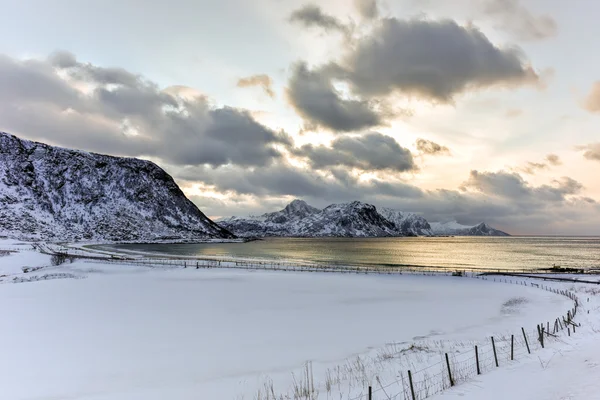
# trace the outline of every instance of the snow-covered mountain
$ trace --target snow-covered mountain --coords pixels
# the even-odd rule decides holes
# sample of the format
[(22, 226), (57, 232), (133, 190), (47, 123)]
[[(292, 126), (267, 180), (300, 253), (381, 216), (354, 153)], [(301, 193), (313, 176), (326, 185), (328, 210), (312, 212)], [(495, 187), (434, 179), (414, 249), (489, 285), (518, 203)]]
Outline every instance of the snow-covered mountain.
[(341, 237), (366, 237), (430, 235), (429, 226), (426, 220), (416, 215), (387, 209), (382, 213), (372, 205), (356, 201), (351, 203), (333, 204), (321, 210), (311, 206), (301, 200), (294, 200), (281, 211), (243, 218), (233, 217), (219, 220), (218, 223), (237, 235), (245, 237), (283, 236), (306, 237), (334, 236)]
[(510, 236), (505, 232), (495, 229), (483, 222), (475, 226), (471, 226), (459, 224), (455, 221), (442, 223), (438, 222), (430, 223), (431, 229), (434, 235), (472, 236)]
[(389, 221), (395, 224), (397, 230), (404, 236), (429, 236), (433, 235), (430, 225), (425, 218), (417, 214), (404, 212), (388, 208), (378, 208), (378, 212)]
[(301, 200), (294, 200), (282, 210), (261, 215), (244, 217), (231, 217), (218, 220), (219, 224), (240, 237), (265, 237), (269, 236), (298, 237), (323, 237), (327, 236), (356, 237), (422, 236), (448, 235), (467, 236), (509, 236), (504, 232), (494, 229), (484, 223), (474, 226), (461, 225), (455, 222), (430, 224), (425, 218), (417, 214), (404, 212), (388, 208), (377, 208), (372, 205), (356, 201), (351, 203), (333, 204), (321, 210), (311, 206)]
[(165, 240), (199, 240), (211, 238), (233, 238), (232, 234), (211, 221), (184, 195), (171, 176), (152, 162), (129, 158), (121, 158), (60, 148), (21, 139), (0, 131), (0, 235), (17, 237), (23, 239), (62, 240), (160, 241)]

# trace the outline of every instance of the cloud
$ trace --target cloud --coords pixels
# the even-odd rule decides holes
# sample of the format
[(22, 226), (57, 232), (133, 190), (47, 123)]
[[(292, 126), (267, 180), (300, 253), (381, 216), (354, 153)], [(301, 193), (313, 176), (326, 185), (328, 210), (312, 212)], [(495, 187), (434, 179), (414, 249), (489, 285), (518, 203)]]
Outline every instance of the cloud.
[(554, 186), (546, 185), (542, 185), (538, 187), (531, 187), (518, 173), (509, 173), (504, 171), (492, 172), (480, 172), (476, 170), (472, 170), (468, 180), (462, 185), (466, 189), (473, 189), (481, 193), (492, 196), (520, 201), (527, 200), (532, 203), (543, 201), (566, 201), (566, 196), (579, 194), (583, 188), (583, 185), (577, 181), (569, 177), (564, 177), (553, 181)]
[(502, 171), (498, 172), (480, 172), (476, 170), (472, 170), (468, 180), (462, 184), (465, 189), (473, 189), (484, 194), (510, 198), (522, 198), (530, 195), (530, 190), (526, 183), (520, 175), (516, 173), (510, 173)]
[(529, 10), (520, 4), (519, 0), (487, 0), (483, 5), (483, 12), (499, 21), (498, 28), (507, 31), (519, 40), (540, 40), (555, 36), (558, 30), (558, 26), (555, 20), (551, 16), (547, 15), (534, 16)]
[(562, 161), (561, 161), (559, 156), (555, 154), (549, 154), (546, 156), (546, 160), (550, 165), (555, 166), (557, 166), (562, 165)]
[(362, 100), (343, 99), (338, 90), (333, 86), (329, 71), (325, 68), (311, 71), (305, 63), (300, 62), (293, 66), (292, 75), (288, 83), (287, 96), (290, 103), (303, 118), (313, 124), (336, 131), (347, 132), (369, 128), (383, 124), (382, 116), (377, 113), (369, 102)]
[(318, 27), (323, 29), (326, 31), (338, 31), (347, 34), (349, 31), (349, 27), (333, 16), (323, 13), (320, 7), (314, 4), (307, 4), (291, 13), (289, 20), (295, 23), (299, 23), (307, 27)]
[(540, 163), (538, 162), (527, 162), (526, 166), (520, 169), (524, 173), (532, 175), (536, 173), (537, 171), (542, 170), (549, 169), (550, 167), (562, 165), (562, 161), (561, 161), (559, 156), (555, 154), (548, 154), (545, 159), (545, 162)]
[(274, 131), (260, 124), (245, 110), (229, 107), (214, 108), (203, 96), (189, 96), (194, 92), (191, 88), (174, 87), (162, 91), (156, 83), (120, 68), (106, 68), (78, 61), (74, 55), (66, 52), (52, 53), (46, 60), (18, 60), (5, 56), (0, 56), (0, 129), (35, 139), (43, 139), (56, 144), (93, 151), (130, 156), (156, 157), (171, 164), (182, 165), (208, 164), (216, 167), (230, 163), (248, 166), (264, 166), (283, 156), (277, 148), (291, 146), (293, 141), (286, 133)]
[(228, 195), (249, 195), (263, 197), (278, 197), (308, 198), (314, 200), (320, 205), (326, 205), (333, 202), (343, 202), (357, 200), (368, 201), (379, 196), (389, 196), (397, 199), (406, 198), (412, 199), (422, 197), (424, 192), (419, 188), (400, 180), (393, 174), (388, 174), (386, 180), (374, 179), (360, 180), (343, 173), (338, 167), (331, 168), (336, 172), (311, 170), (296, 167), (284, 161), (278, 161), (269, 166), (252, 168), (244, 168), (237, 166), (225, 166), (217, 168), (210, 168), (203, 166), (176, 168), (169, 168), (175, 177), (183, 180), (201, 182), (216, 191)]
[(354, 93), (363, 96), (386, 96), (396, 91), (426, 99), (447, 103), (452, 102), (454, 96), (463, 92), (494, 86), (518, 86), (530, 84), (538, 84), (540, 78), (524, 60), (522, 52), (515, 48), (500, 48), (491, 43), (483, 33), (474, 27), (464, 27), (451, 20), (399, 20), (395, 18), (387, 18), (381, 20), (372, 33), (358, 40), (343, 59), (340, 68), (345, 73), (339, 78), (344, 78), (350, 83)]
[(523, 114), (523, 110), (515, 108), (514, 109), (510, 109), (506, 111), (505, 116), (509, 118), (515, 118), (520, 116)]
[(361, 17), (368, 20), (376, 19), (378, 17), (379, 13), (378, 7), (377, 0), (354, 0), (354, 4)]
[(576, 148), (580, 150), (584, 151), (584, 157), (589, 160), (600, 161), (600, 142), (595, 142), (597, 143), (592, 143), (584, 146), (580, 146)]
[(452, 103), (458, 94), (489, 87), (511, 87), (540, 84), (540, 78), (524, 59), (522, 52), (516, 48), (500, 48), (491, 43), (483, 33), (472, 27), (464, 27), (451, 20), (401, 20), (394, 18), (384, 18), (376, 21), (370, 33), (352, 39), (344, 50), (342, 57), (311, 69), (303, 62), (295, 63), (289, 80), (287, 94), (290, 103), (307, 123), (338, 131), (347, 132), (371, 128), (387, 124), (391, 118), (407, 113), (390, 106), (393, 95), (412, 96), (429, 101), (443, 103)]
[(273, 84), (271, 77), (265, 74), (261, 74), (259, 75), (255, 75), (244, 78), (240, 78), (237, 83), (237, 86), (241, 88), (257, 86), (262, 88), (265, 93), (270, 97), (273, 98), (275, 97), (275, 93), (272, 86)]
[(359, 136), (340, 136), (333, 140), (330, 147), (322, 146), (305, 145), (294, 151), (295, 155), (307, 157), (313, 169), (325, 169), (329, 167), (342, 166), (361, 169), (365, 171), (382, 170), (389, 170), (399, 172), (417, 170), (411, 151), (400, 146), (392, 137), (374, 132)]
[(535, 174), (538, 170), (543, 170), (548, 168), (548, 165), (544, 163), (527, 162), (527, 165), (521, 169), (523, 172), (531, 175)]
[(596, 81), (593, 85), (591, 90), (584, 101), (583, 106), (587, 111), (594, 113), (600, 113), (600, 81)]
[(433, 155), (450, 155), (450, 150), (446, 147), (429, 140), (419, 138), (416, 142), (416, 147), (418, 151), (422, 154)]
[[(354, 177), (343, 167), (334, 167), (329, 171), (307, 170), (295, 167), (280, 160), (268, 167), (244, 168), (236, 166), (225, 166), (217, 168), (199, 167), (187, 167), (175, 172), (175, 176), (182, 179), (186, 176), (193, 180), (200, 181), (210, 189), (225, 194), (227, 199), (249, 198), (246, 202), (239, 200), (234, 209), (245, 210), (244, 214), (253, 214), (281, 209), (284, 204), (294, 198), (301, 198), (318, 207), (323, 207), (335, 203), (359, 200), (379, 206), (420, 213), (431, 221), (443, 221), (454, 220), (466, 224), (474, 224), (484, 221), (513, 233), (534, 234), (545, 233), (598, 234), (597, 226), (600, 221), (600, 206), (592, 199), (581, 195), (583, 189), (580, 183), (568, 177), (560, 178), (547, 185), (533, 186), (526, 182), (521, 176), (503, 171), (489, 172), (472, 171), (463, 190), (423, 190), (388, 173), (380, 177), (365, 180)], [(218, 209), (202, 209), (210, 215), (231, 215), (225, 208), (217, 205)], [(260, 199), (266, 199), (267, 205), (261, 204)], [(207, 201), (203, 201), (204, 207), (211, 206)]]

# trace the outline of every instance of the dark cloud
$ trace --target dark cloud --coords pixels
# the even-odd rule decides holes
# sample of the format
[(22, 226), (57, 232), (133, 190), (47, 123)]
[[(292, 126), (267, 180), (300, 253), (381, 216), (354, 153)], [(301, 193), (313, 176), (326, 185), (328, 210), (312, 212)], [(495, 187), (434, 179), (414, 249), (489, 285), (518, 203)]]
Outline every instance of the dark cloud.
[(154, 83), (120, 68), (106, 68), (78, 62), (73, 54), (58, 51), (44, 61), (28, 60), (22, 61), (0, 56), (0, 129), (65, 146), (120, 155), (156, 157), (171, 164), (208, 164), (216, 166), (232, 163), (247, 166), (265, 166), (282, 156), (277, 146), (289, 147), (293, 144), (291, 138), (283, 132), (276, 132), (256, 122), (247, 111), (229, 107), (214, 108), (203, 96), (188, 96), (189, 88), (179, 87), (162, 90)]
[(428, 20), (412, 20), (406, 21), (393, 18), (382, 19), (369, 36), (361, 38), (352, 48), (346, 56), (342, 65), (346, 78), (352, 86), (354, 93), (365, 96), (385, 96), (397, 91), (440, 102), (451, 102), (456, 95), (465, 91), (494, 86), (514, 86), (538, 83), (539, 77), (525, 62), (520, 50), (513, 48), (500, 48), (491, 43), (481, 31), (472, 27), (464, 27), (451, 20), (432, 21)]
[(370, 20), (378, 17), (379, 13), (378, 7), (377, 0), (354, 0), (355, 6), (362, 18)]
[(314, 4), (307, 4), (292, 13), (289, 18), (291, 22), (299, 23), (307, 27), (318, 27), (328, 31), (337, 31), (347, 34), (349, 31), (349, 27), (333, 16), (323, 13), (320, 7)]
[(265, 74), (258, 74), (260, 75), (255, 75), (244, 78), (238, 79), (237, 86), (241, 88), (257, 86), (261, 88), (269, 97), (273, 98), (275, 97), (275, 93), (272, 86), (273, 84), (271, 77)]
[[(475, 28), (461, 26), (450, 20), (431, 21), (427, 20), (401, 20), (394, 18), (385, 18), (377, 21), (369, 34), (352, 40), (341, 60), (310, 69), (305, 63), (297, 63), (293, 68), (288, 87), (288, 98), (298, 113), (310, 124), (345, 132), (371, 128), (384, 124), (389, 119), (400, 114), (387, 104), (392, 93), (413, 96), (436, 102), (451, 103), (456, 95), (468, 91), (495, 86), (511, 87), (529, 84), (539, 84), (539, 77), (526, 62), (521, 51), (515, 48), (500, 48), (491, 43), (485, 35)], [(348, 86), (349, 95), (343, 95), (338, 88)]]
[(468, 180), (463, 184), (463, 188), (474, 189), (484, 194), (497, 196), (516, 199), (526, 197), (531, 193), (526, 183), (520, 175), (516, 173), (510, 173), (502, 171), (498, 172), (480, 172), (476, 170), (472, 170)]
[(504, 171), (494, 172), (480, 172), (474, 169), (470, 174), (469, 178), (462, 186), (467, 189), (473, 189), (488, 196), (492, 196), (520, 201), (526, 200), (532, 203), (539, 201), (565, 201), (567, 196), (579, 194), (583, 188), (582, 184), (572, 178), (564, 177), (553, 181), (554, 186), (546, 185), (542, 185), (538, 187), (531, 187), (518, 173), (509, 173)]
[[(279, 209), (292, 198), (301, 198), (318, 207), (323, 207), (329, 204), (357, 200), (411, 212), (419, 212), (432, 222), (454, 220), (466, 224), (474, 224), (484, 221), (512, 233), (533, 234), (547, 233), (598, 234), (597, 226), (600, 221), (600, 206), (592, 199), (581, 195), (582, 187), (580, 183), (564, 176), (550, 185), (532, 186), (517, 174), (503, 172), (473, 172), (462, 190), (423, 190), (390, 174), (379, 178), (364, 180), (358, 179), (342, 168), (334, 167), (330, 173), (300, 169), (279, 161), (268, 167), (245, 169), (235, 166), (226, 166), (213, 169), (205, 167), (188, 167), (175, 172), (175, 176), (200, 181), (233, 199), (250, 198), (244, 207), (239, 203), (235, 205), (236, 209), (244, 209), (243, 215), (260, 213)], [(215, 209), (202, 209), (210, 215), (232, 215), (223, 206), (215, 205)], [(268, 205), (261, 204), (260, 199), (268, 201)], [(206, 200), (201, 205), (212, 207)], [(276, 204), (276, 199), (282, 202)]]
[(526, 8), (520, 4), (519, 0), (487, 0), (483, 5), (483, 12), (498, 21), (498, 28), (505, 30), (520, 40), (542, 40), (556, 35), (558, 30), (558, 26), (554, 18), (548, 15), (543, 15), (535, 16)]
[(385, 181), (379, 179), (359, 180), (338, 168), (333, 167), (331, 171), (317, 171), (298, 168), (284, 162), (277, 162), (267, 167), (246, 169), (235, 166), (227, 166), (216, 168), (209, 168), (205, 166), (177, 168), (170, 168), (176, 178), (188, 181), (200, 181), (220, 192), (242, 195), (253, 195), (265, 197), (282, 196), (311, 198), (322, 202), (333, 202), (359, 200), (366, 200), (382, 194), (398, 198), (414, 198), (423, 196), (423, 190), (406, 183), (390, 174)]
[(594, 113), (600, 113), (600, 81), (596, 81), (593, 85), (591, 90), (587, 96), (583, 104), (584, 108), (588, 111)]
[(300, 115), (312, 124), (333, 130), (346, 132), (364, 129), (383, 124), (382, 118), (373, 108), (369, 102), (360, 100), (345, 100), (333, 85), (328, 69), (309, 70), (305, 63), (297, 63), (293, 68), (287, 91), (288, 100)]
[(450, 150), (446, 147), (432, 141), (420, 138), (416, 142), (416, 147), (418, 151), (422, 154), (433, 155), (446, 155), (450, 154)]
[[(131, 86), (138, 86), (143, 79), (140, 75), (134, 74), (122, 68), (100, 67), (95, 66), (89, 63), (78, 62), (75, 55), (69, 52), (63, 51), (58, 51), (49, 55), (48, 62), (52, 65), (67, 72), (73, 77), (81, 80), (88, 81), (99, 84), (109, 84)], [(145, 83), (150, 85), (150, 82)]]
[(14, 105), (24, 103), (30, 99), (40, 103), (46, 103), (51, 104), (57, 107), (66, 108), (78, 106), (80, 94), (72, 87), (68, 85), (61, 79), (57, 75), (53, 67), (46, 62), (35, 60), (26, 60), (22, 61), (11, 58), (5, 55), (0, 55), (0, 100), (4, 104), (12, 104)]
[(600, 142), (596, 142), (598, 143), (592, 143), (584, 146), (580, 146), (576, 149), (583, 151), (584, 151), (584, 157), (589, 160), (600, 161)]
[(417, 169), (410, 151), (400, 146), (392, 137), (377, 133), (369, 133), (359, 136), (342, 136), (335, 138), (330, 147), (324, 146), (305, 145), (293, 152), (297, 155), (308, 158), (312, 168), (321, 169), (337, 166), (343, 166), (365, 170), (390, 170), (400, 172), (410, 171)]

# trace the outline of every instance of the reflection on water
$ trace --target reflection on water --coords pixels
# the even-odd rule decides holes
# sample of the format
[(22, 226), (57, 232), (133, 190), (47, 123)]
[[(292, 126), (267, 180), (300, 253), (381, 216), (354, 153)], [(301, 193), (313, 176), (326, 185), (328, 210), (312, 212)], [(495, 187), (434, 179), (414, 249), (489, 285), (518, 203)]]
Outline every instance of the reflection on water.
[(277, 259), (281, 260), (350, 265), (412, 266), (432, 266), (454, 268), (492, 268), (512, 269), (549, 267), (554, 264), (575, 267), (600, 267), (600, 238), (548, 237), (446, 237), (423, 238), (272, 238), (244, 243), (178, 244), (128, 244), (111, 246), (118, 249), (187, 256), (213, 256), (227, 258)]

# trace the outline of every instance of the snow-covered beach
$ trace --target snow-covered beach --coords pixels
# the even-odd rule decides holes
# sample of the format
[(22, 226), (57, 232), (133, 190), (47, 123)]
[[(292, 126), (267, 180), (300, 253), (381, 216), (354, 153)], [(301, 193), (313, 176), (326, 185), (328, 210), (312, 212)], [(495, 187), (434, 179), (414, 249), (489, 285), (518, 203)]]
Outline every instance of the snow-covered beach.
[[(531, 330), (540, 321), (552, 321), (572, 307), (571, 299), (535, 287), (448, 276), (319, 274), (221, 269), (152, 268), (81, 260), (52, 267), (50, 257), (32, 250), (30, 245), (3, 241), (0, 247), (14, 250), (0, 258), (0, 301), (4, 329), (0, 329), (0, 342), (5, 345), (0, 370), (0, 384), (7, 399), (67, 398), (92, 400), (137, 399), (195, 399), (199, 398), (248, 399), (293, 396), (302, 386), (311, 386), (311, 398), (352, 398), (363, 395), (367, 386), (387, 386), (389, 395), (404, 397), (399, 372), (438, 363), (443, 352), (463, 352), (493, 336), (500, 337), (520, 332), (521, 326)], [(546, 349), (443, 393), (443, 397), (473, 393), (473, 398), (488, 398), (485, 382), (498, 386), (497, 377), (518, 373), (521, 366), (535, 377), (548, 375), (551, 368), (542, 369), (537, 358), (554, 354), (551, 366), (559, 359), (570, 362), (565, 352), (578, 352), (577, 347), (589, 346), (593, 329), (586, 320), (577, 334), (577, 341), (557, 339)], [(24, 274), (22, 267), (45, 267)], [(584, 294), (587, 286), (578, 284), (576, 290)], [(547, 283), (565, 289), (572, 284)]]

